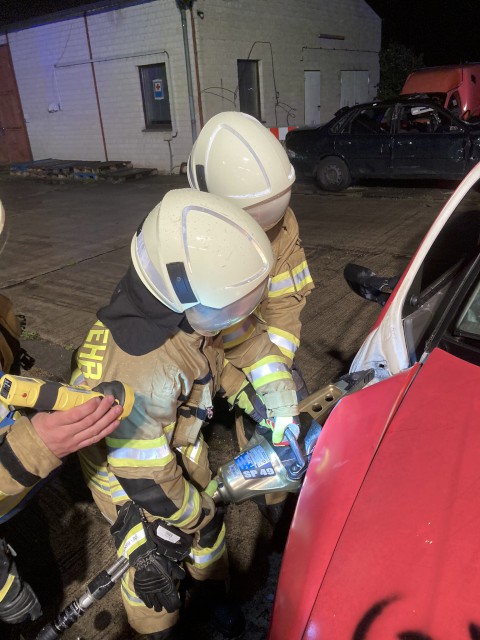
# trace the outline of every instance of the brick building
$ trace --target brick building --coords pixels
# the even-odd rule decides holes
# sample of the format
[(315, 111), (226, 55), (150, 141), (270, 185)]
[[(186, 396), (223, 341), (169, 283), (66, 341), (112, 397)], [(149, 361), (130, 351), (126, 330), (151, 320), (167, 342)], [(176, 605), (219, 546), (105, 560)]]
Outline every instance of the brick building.
[(250, 112), (271, 128), (326, 122), (342, 106), (374, 99), (379, 78), (381, 20), (364, 0), (196, 0), (191, 10), (180, 10), (175, 0), (106, 0), (4, 27), (0, 32), (0, 85), (7, 89), (0, 91), (0, 126), (4, 131), (4, 145), (0, 145), (0, 162), (47, 158), (97, 160), (128, 159), (140, 166), (157, 168), (161, 172), (174, 172), (188, 159), (193, 139), (208, 118), (224, 109)]

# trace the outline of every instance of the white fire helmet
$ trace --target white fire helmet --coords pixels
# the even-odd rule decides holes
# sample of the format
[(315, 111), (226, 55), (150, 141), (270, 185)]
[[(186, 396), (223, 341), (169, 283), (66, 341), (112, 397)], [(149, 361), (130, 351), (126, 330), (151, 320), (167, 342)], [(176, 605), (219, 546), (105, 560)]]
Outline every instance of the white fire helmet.
[(270, 243), (264, 232), (252, 217), (232, 202), (215, 195), (190, 189), (179, 189), (168, 192), (163, 199), (148, 215), (133, 237), (131, 251), (134, 268), (145, 286), (158, 300), (177, 313), (184, 312), (191, 326), (203, 335), (211, 335), (247, 317), (263, 298), (274, 259)]
[(195, 189), (220, 195), (227, 198), (249, 212), (265, 230), (272, 228), (283, 216), (289, 204), (292, 186), (295, 180), (295, 172), (282, 145), (268, 129), (252, 116), (239, 112), (223, 112), (211, 118), (202, 129), (192, 149), (188, 164), (188, 178), (190, 186)]

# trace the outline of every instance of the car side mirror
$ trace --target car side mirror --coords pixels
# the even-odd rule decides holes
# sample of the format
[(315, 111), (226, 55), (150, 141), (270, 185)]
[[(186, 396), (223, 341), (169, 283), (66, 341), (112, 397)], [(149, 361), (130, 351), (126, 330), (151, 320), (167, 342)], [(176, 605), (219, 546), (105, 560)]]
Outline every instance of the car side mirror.
[(367, 300), (376, 302), (384, 306), (394, 288), (399, 280), (400, 276), (386, 277), (377, 276), (374, 272), (367, 268), (349, 262), (344, 269), (344, 277), (350, 288), (359, 296)]

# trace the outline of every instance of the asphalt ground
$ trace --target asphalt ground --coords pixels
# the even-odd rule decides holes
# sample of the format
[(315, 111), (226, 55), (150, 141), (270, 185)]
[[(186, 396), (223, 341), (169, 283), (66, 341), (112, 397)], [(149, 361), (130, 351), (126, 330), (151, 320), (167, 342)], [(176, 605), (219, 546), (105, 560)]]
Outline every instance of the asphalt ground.
[[(75, 183), (38, 181), (0, 175), (0, 195), (8, 216), (1, 255), (0, 290), (12, 299), (18, 312), (28, 317), (23, 339), (24, 346), (36, 359), (33, 376), (68, 381), (72, 351), (80, 344), (94, 320), (96, 310), (106, 303), (128, 264), (130, 240), (138, 224), (169, 189), (187, 187), (186, 176), (155, 176), (129, 183)], [(297, 181), (291, 203), (300, 224), (301, 235), (316, 288), (309, 297), (303, 316), (302, 342), (297, 359), (311, 392), (346, 372), (352, 358), (381, 309), (356, 297), (343, 280), (343, 269), (347, 261), (365, 265), (382, 275), (393, 275), (405, 269), (415, 249), (455, 186), (450, 184), (384, 184), (353, 187), (341, 194), (326, 194), (307, 181)], [(115, 558), (108, 528), (83, 485), (75, 456), (22, 512), (0, 530), (18, 552), (18, 562), (42, 601), (44, 615), (39, 622), (14, 628), (0, 628), (0, 639), (18, 638), (19, 631), (28, 640), (74, 598), (81, 594), (89, 580)], [(239, 640), (265, 640), (286, 531), (273, 531), (252, 502), (228, 507), (227, 536), (231, 565), (232, 590), (242, 606), (248, 623)], [(131, 636), (116, 587), (63, 636), (67, 640), (128, 640)], [(236, 453), (231, 416), (220, 403), (213, 423), (207, 431), (213, 470)], [(187, 637), (197, 640), (219, 640), (223, 638), (207, 624), (191, 617), (186, 611)]]

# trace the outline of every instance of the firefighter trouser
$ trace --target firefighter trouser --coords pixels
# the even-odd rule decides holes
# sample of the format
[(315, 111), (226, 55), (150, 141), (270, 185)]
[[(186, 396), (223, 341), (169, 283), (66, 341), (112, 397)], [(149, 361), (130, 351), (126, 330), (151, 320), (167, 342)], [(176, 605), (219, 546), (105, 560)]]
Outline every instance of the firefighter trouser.
[[(136, 594), (133, 588), (133, 579), (135, 570), (131, 568), (124, 576), (121, 583), (121, 593), (130, 626), (139, 633), (147, 634), (165, 630), (174, 626), (178, 619), (179, 612), (168, 613), (163, 609), (160, 613), (148, 608)], [(196, 580), (215, 580), (226, 583), (228, 578), (228, 562), (225, 543), (225, 528), (223, 525), (212, 547), (203, 548), (199, 546), (198, 541), (199, 534), (195, 534), (195, 541), (190, 556), (184, 560), (182, 565), (186, 572)], [(208, 448), (201, 435), (194, 447), (181, 447), (178, 451), (185, 476), (201, 491), (206, 488), (211, 478), (211, 473), (208, 462)], [(104, 492), (100, 492), (90, 481), (89, 484), (93, 497), (101, 512), (112, 525), (115, 520), (117, 513), (113, 500)]]

